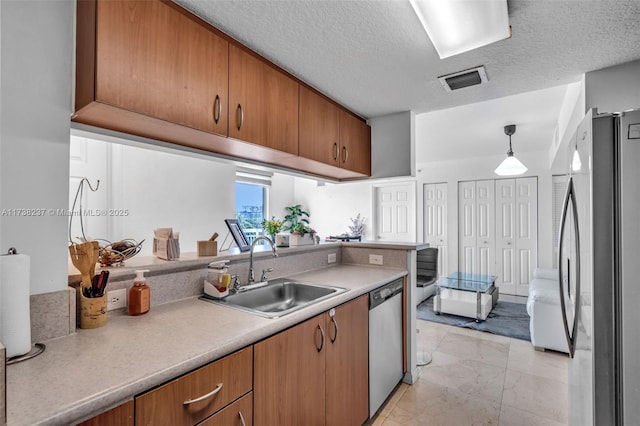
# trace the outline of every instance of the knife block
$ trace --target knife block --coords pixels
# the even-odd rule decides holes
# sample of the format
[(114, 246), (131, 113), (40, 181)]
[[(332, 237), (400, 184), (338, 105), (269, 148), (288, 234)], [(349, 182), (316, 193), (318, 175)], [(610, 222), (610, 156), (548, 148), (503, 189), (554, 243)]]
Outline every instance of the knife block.
[(80, 298), (80, 328), (85, 329), (91, 329), (100, 327), (105, 325), (107, 321), (107, 307), (108, 303), (107, 294), (105, 293), (102, 297), (90, 298), (85, 297), (82, 293), (82, 289), (81, 287), (79, 292)]
[(217, 248), (217, 241), (197, 241), (197, 256), (217, 256), (218, 251)]

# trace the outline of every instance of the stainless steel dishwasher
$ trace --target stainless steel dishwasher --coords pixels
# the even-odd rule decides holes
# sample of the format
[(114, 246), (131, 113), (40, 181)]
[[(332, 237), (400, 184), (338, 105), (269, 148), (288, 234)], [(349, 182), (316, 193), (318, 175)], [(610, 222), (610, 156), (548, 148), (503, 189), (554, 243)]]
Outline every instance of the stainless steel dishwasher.
[(383, 286), (369, 293), (369, 401), (370, 417), (373, 416), (403, 377), (402, 318), (402, 303), (403, 279), (401, 278)]

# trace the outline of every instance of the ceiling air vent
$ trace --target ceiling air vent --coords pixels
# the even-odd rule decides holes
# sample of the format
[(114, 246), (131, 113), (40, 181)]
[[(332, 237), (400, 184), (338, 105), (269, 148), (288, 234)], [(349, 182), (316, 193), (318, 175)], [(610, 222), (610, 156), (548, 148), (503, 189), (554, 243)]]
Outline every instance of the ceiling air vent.
[(447, 92), (484, 83), (488, 81), (487, 75), (483, 66), (479, 66), (474, 68), (438, 77), (439, 80)]

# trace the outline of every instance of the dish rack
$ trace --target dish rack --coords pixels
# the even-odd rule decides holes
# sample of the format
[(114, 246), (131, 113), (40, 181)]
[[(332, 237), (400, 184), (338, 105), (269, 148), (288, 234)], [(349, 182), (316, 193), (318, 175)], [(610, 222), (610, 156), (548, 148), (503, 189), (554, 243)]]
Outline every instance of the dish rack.
[(107, 240), (97, 239), (99, 241), (100, 245), (98, 257), (98, 263), (102, 266), (122, 266), (125, 260), (130, 259), (141, 251), (144, 240), (140, 241), (139, 243), (132, 239), (126, 239), (112, 243)]

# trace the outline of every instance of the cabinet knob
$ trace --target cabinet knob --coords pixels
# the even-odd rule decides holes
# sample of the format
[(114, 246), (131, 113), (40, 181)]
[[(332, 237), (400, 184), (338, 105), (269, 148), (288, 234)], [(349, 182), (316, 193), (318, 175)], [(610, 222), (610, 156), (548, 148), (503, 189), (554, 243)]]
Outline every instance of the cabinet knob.
[(348, 156), (348, 151), (346, 147), (343, 147), (342, 150), (342, 162), (345, 163), (347, 162)]
[(243, 124), (244, 118), (243, 108), (242, 108), (241, 104), (238, 104), (236, 112), (236, 122), (238, 131), (240, 130)]
[(219, 95), (216, 95), (214, 102), (213, 115), (214, 121), (217, 125), (219, 121), (221, 116), (222, 108), (221, 101)]
[(336, 160), (337, 160), (338, 154), (338, 145), (339, 144), (335, 143), (333, 145), (333, 159)]
[(239, 411), (238, 413), (240, 421), (242, 426), (246, 426), (246, 423), (244, 418), (242, 414), (243, 413)]

